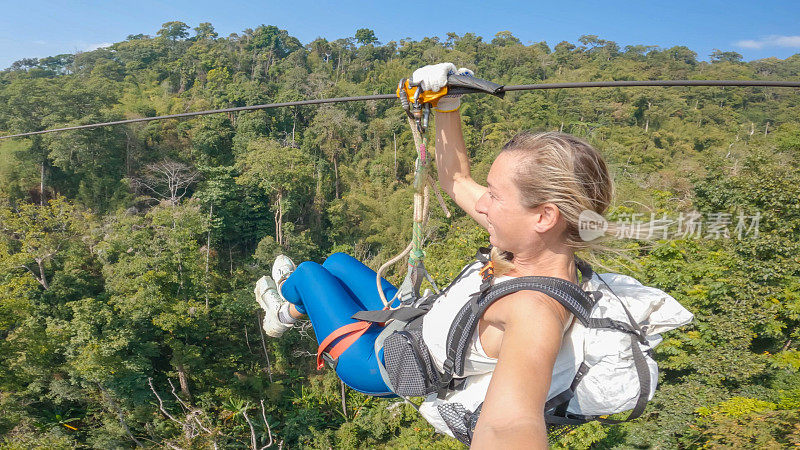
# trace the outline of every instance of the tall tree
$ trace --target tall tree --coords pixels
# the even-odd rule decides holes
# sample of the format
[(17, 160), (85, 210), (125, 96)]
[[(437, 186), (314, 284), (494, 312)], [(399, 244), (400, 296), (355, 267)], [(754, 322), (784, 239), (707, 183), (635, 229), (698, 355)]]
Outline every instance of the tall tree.
[(188, 32), (189, 26), (183, 22), (177, 21), (172, 21), (162, 24), (161, 29), (157, 33), (157, 35), (163, 38), (173, 41), (182, 40), (190, 37)]
[(373, 30), (366, 28), (361, 28), (356, 31), (355, 36), (356, 41), (363, 45), (372, 44), (379, 42)]
[(310, 138), (309, 143), (322, 151), (332, 164), (334, 170), (335, 198), (340, 198), (341, 192), (340, 183), (339, 164), (343, 154), (348, 153), (353, 154), (362, 140), (362, 134), (363, 124), (342, 110), (332, 106), (321, 107), (310, 124), (306, 132)]
[(201, 40), (212, 40), (217, 38), (218, 34), (215, 30), (212, 24), (208, 22), (201, 22), (198, 26), (194, 28), (196, 35), (196, 39)]
[(304, 151), (298, 148), (281, 146), (274, 141), (263, 139), (251, 142), (246, 154), (239, 160), (238, 165), (242, 174), (237, 181), (243, 184), (258, 186), (274, 199), (275, 239), (279, 246), (284, 244), (284, 214), (298, 205), (307, 200), (313, 190), (314, 182), (312, 161)]

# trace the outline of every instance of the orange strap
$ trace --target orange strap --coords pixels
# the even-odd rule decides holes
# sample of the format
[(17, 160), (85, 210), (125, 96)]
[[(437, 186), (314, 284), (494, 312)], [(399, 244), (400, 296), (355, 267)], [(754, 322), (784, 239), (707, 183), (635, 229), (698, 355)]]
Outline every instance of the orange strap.
[(495, 269), (493, 260), (489, 260), (486, 264), (479, 272), (482, 277), (483, 281), (486, 281), (494, 277), (494, 271)]
[[(372, 323), (370, 322), (360, 321), (345, 325), (335, 330), (324, 339), (319, 345), (317, 353), (317, 370), (321, 370), (324, 366), (324, 362), (322, 357), (324, 351), (334, 360), (338, 359), (341, 354), (361, 336), (365, 333)], [(329, 349), (328, 349), (334, 341), (339, 338), (343, 338)]]

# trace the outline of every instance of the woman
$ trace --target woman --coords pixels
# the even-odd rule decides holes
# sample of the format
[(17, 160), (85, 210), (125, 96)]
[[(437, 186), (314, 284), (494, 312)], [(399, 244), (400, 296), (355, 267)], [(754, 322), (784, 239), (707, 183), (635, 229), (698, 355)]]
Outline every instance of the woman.
[[(436, 107), (436, 159), (439, 181), (445, 192), (489, 233), (496, 277), (547, 276), (578, 283), (574, 252), (589, 247), (578, 235), (578, 220), (581, 212), (589, 210), (602, 215), (610, 203), (613, 185), (601, 155), (584, 141), (564, 133), (521, 133), (508, 142), (494, 161), (484, 187), (472, 179), (468, 155), (462, 133), (458, 98), (444, 97)], [(563, 336), (574, 318), (559, 302), (540, 292), (522, 291), (506, 296), (492, 304), (482, 316), (467, 358), (472, 375), (492, 374), (472, 440), (474, 448), (487, 448), (503, 441), (503, 448), (547, 448), (547, 439), (543, 411), (550, 389), (551, 377)], [(322, 265), (303, 263), (296, 270), (288, 258), (279, 257), (273, 269), (273, 277), (279, 281), (279, 296), (275, 284), (265, 276), (256, 287), (256, 296), (268, 312), (264, 327), (271, 336), (279, 335), (307, 311), (320, 341), (333, 330), (354, 320), (348, 318), (358, 310), (383, 308), (374, 287), (375, 273), (346, 255), (335, 254)], [(391, 394), (382, 381), (372, 345), (378, 329), (373, 326), (340, 356), (336, 369), (341, 378), (354, 389), (376, 395)], [(451, 315), (465, 304), (470, 293), (458, 288), (458, 282), (437, 300), (423, 321), (423, 337), (439, 370), (442, 365), (441, 351)], [(455, 69), (453, 65), (435, 65), (419, 69), (413, 76), (426, 90), (437, 91), (442, 85), (436, 83)], [(395, 288), (384, 282), (386, 298), (394, 296)]]

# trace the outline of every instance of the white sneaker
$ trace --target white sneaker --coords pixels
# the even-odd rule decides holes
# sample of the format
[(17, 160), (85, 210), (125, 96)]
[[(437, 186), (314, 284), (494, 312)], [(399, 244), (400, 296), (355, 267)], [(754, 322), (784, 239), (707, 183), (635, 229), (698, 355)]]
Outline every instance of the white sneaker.
[(272, 267), (272, 279), (276, 282), (278, 294), (281, 292), (281, 287), (288, 277), (296, 268), (296, 266), (290, 258), (282, 254), (277, 256)]
[(278, 315), (281, 307), (286, 301), (278, 292), (274, 280), (268, 276), (264, 276), (257, 281), (254, 292), (257, 301), (260, 306), (265, 312), (262, 326), (267, 335), (275, 338), (279, 337), (289, 329), (292, 328), (292, 325), (281, 322)]

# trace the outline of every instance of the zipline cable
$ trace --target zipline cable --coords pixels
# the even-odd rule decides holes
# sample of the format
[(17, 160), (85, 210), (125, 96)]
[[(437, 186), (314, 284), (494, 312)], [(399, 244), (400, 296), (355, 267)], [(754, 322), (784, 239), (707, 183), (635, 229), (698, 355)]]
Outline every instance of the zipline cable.
[(5, 139), (57, 132), (96, 128), (99, 127), (152, 121), (159, 120), (181, 118), (223, 113), (268, 109), (293, 106), (313, 105), (329, 103), (338, 103), (358, 101), (393, 99), (397, 98), (395, 94), (379, 94), (363, 96), (331, 98), (266, 104), (258, 105), (191, 112), (159, 116), (147, 117), (115, 121), (74, 126), (44, 130), (4, 136), (0, 136), (0, 140)]
[(800, 82), (796, 81), (775, 81), (753, 80), (642, 80), (632, 80), (628, 81), (611, 81), (589, 82), (553, 83), (504, 86), (503, 92), (523, 90), (559, 89), (580, 88), (619, 87), (679, 87), (683, 86), (688, 87), (708, 86), (759, 87), (785, 87), (796, 88), (800, 87)]
[[(502, 92), (534, 90), (617, 87), (688, 87), (711, 86), (754, 87), (777, 87), (800, 88), (800, 81), (732, 80), (634, 80), (627, 81), (572, 82), (568, 83), (550, 83), (503, 86)], [(138, 118), (73, 126), (1, 136), (0, 140), (58, 132), (97, 128), (107, 126), (200, 116), (213, 114), (270, 109), (283, 107), (312, 105), (361, 101), (396, 99), (396, 94), (377, 94), (371, 95), (307, 100), (275, 103), (173, 114), (169, 115)]]

